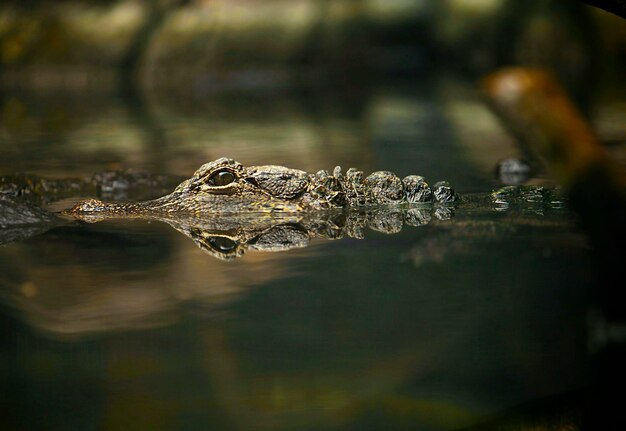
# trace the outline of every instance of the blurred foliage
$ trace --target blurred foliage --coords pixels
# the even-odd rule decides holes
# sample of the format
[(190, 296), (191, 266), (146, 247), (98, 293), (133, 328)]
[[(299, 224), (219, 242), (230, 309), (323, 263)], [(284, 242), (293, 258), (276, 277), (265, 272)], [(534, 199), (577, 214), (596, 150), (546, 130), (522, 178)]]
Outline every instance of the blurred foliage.
[(0, 59), (5, 85), (63, 85), (79, 88), (100, 83), (106, 77), (94, 75), (96, 70), (114, 75), (120, 70), (152, 89), (190, 87), (195, 91), (233, 87), (280, 87), (305, 82), (349, 82), (376, 74), (402, 74), (442, 66), (475, 74), (481, 74), (503, 64), (540, 65), (553, 69), (572, 90), (599, 73), (597, 60), (614, 68), (615, 54), (624, 53), (626, 36), (617, 23), (618, 18), (573, 1), (535, 0), (522, 3), (510, 0), (445, 0), (441, 1), (371, 0), (275, 0), (259, 2), (253, 0), (173, 1), (120, 0), (112, 2), (80, 0), (68, 0), (60, 2), (33, 1), (25, 3), (14, 1), (4, 2), (0, 8)]

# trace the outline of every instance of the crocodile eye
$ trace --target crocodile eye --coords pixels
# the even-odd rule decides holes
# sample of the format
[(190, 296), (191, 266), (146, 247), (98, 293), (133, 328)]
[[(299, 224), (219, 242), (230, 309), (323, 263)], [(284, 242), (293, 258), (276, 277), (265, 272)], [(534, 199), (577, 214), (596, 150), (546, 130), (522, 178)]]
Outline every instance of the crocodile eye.
[(225, 186), (235, 181), (236, 177), (231, 171), (225, 170), (221, 170), (223, 171), (218, 171), (212, 174), (208, 179), (208, 184), (212, 186)]
[(223, 253), (228, 253), (237, 248), (237, 243), (232, 240), (228, 238), (220, 237), (213, 237), (208, 240), (208, 243), (216, 250)]

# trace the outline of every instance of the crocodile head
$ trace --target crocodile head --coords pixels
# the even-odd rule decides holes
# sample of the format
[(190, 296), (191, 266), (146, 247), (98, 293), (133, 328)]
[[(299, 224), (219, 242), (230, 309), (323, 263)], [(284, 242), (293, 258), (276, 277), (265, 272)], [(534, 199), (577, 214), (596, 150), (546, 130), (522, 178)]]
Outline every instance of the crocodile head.
[(303, 210), (302, 198), (308, 190), (310, 182), (309, 175), (303, 171), (277, 166), (257, 166), (247, 167), (231, 159), (223, 158), (202, 165), (190, 178), (179, 185), (171, 194), (156, 200), (152, 206), (166, 211), (183, 212), (198, 215), (205, 213), (273, 212), (297, 212)]
[(299, 212), (311, 206), (312, 199), (310, 193), (313, 178), (305, 172), (280, 166), (255, 166), (247, 167), (231, 159), (221, 158), (203, 165), (188, 179), (179, 184), (172, 193), (151, 201), (135, 203), (108, 203), (93, 199), (82, 201), (70, 210), (66, 214), (89, 221), (97, 221), (101, 219), (113, 217), (132, 217), (161, 216), (169, 214), (184, 214), (198, 216), (214, 213), (222, 214), (248, 212), (264, 213), (271, 212)]

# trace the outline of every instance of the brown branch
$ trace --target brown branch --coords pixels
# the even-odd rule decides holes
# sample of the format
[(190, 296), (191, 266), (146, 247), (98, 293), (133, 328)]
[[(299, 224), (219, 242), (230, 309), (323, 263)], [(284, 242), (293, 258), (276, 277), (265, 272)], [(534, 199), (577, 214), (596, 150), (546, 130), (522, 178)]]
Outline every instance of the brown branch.
[(603, 147), (599, 144), (594, 132), (573, 104), (567, 94), (549, 73), (539, 70), (519, 68), (508, 68), (488, 76), (483, 82), (488, 97), (493, 107), (503, 121), (519, 140), (545, 161), (557, 180), (566, 187), (585, 175), (586, 171), (596, 166), (600, 166), (616, 178), (616, 184), (622, 181)]

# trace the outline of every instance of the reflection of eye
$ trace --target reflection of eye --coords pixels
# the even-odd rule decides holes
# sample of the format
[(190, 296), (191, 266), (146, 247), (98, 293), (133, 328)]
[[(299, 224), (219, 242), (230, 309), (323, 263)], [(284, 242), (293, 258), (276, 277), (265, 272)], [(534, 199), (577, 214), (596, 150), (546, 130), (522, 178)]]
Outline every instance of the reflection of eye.
[(224, 170), (213, 173), (208, 179), (208, 184), (212, 186), (224, 186), (229, 184), (236, 180), (236, 176), (231, 172), (227, 170)]
[(220, 252), (226, 253), (230, 252), (237, 247), (237, 243), (232, 240), (224, 237), (213, 237), (208, 239), (208, 243), (216, 250)]

